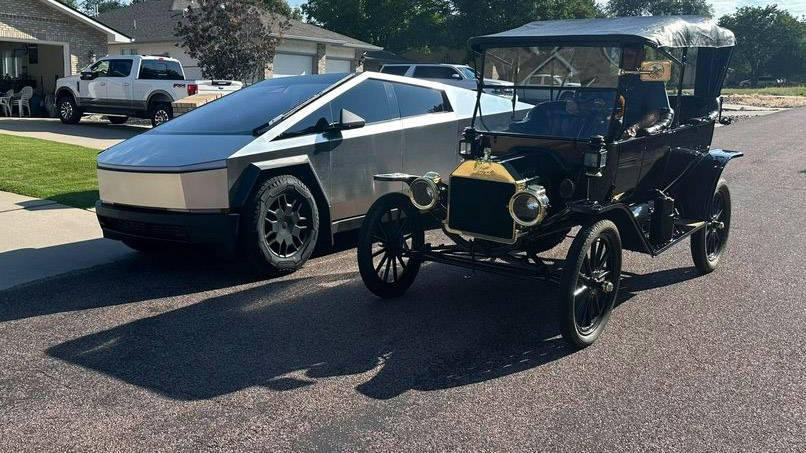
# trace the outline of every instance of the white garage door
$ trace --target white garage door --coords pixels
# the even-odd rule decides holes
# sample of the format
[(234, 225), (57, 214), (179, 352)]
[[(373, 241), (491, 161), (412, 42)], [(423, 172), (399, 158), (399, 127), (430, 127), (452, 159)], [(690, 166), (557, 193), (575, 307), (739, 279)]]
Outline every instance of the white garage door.
[(327, 58), (326, 61), (326, 73), (347, 73), (351, 72), (351, 62), (348, 60), (341, 60), (337, 59)]
[(277, 53), (274, 58), (273, 63), (273, 77), (280, 77), (300, 75), (308, 75), (312, 74), (313, 60), (313, 56), (287, 54)]

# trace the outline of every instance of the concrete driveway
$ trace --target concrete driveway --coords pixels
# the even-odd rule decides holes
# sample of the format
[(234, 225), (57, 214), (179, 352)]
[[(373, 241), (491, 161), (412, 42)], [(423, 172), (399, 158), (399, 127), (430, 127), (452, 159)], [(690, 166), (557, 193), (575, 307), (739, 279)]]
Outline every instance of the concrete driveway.
[(133, 125), (113, 125), (104, 120), (84, 119), (77, 125), (62, 124), (59, 119), (41, 118), (8, 118), (2, 117), (0, 121), (0, 134), (5, 134), (36, 138), (99, 149), (105, 149), (146, 131), (151, 128), (147, 126)]

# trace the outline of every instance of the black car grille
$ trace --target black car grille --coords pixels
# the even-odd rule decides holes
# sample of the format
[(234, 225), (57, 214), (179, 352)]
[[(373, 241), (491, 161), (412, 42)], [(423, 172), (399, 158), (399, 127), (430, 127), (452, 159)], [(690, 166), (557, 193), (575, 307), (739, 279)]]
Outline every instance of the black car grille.
[(181, 241), (187, 240), (188, 236), (186, 228), (181, 225), (141, 222), (142, 221), (127, 220), (103, 216), (99, 216), (100, 223), (103, 228), (120, 233), (152, 238)]
[(451, 229), (460, 231), (473, 235), (478, 235), (509, 240), (513, 239), (514, 222), (509, 213), (508, 206), (509, 201), (517, 187), (511, 183), (491, 181), (455, 176), (450, 178), (449, 201), (449, 212), (448, 225)]

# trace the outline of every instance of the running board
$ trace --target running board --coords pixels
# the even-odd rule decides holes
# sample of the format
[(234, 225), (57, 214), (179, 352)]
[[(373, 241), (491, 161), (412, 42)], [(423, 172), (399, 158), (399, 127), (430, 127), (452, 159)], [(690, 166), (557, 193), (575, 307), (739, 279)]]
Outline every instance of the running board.
[(662, 253), (706, 226), (707, 222), (705, 221), (695, 221), (680, 219), (675, 222), (674, 228), (675, 234), (671, 240), (663, 244), (658, 245), (650, 244), (652, 250), (652, 255), (656, 256)]

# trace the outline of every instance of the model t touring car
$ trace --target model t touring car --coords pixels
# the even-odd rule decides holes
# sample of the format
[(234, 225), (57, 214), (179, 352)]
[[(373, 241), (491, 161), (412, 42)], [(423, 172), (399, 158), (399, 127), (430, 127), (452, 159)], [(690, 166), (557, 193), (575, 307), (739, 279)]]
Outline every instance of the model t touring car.
[[(430, 261), (559, 284), (559, 328), (566, 341), (579, 348), (592, 344), (602, 333), (618, 295), (623, 249), (656, 256), (689, 237), (694, 264), (703, 274), (715, 270), (725, 250), (730, 227), (731, 197), (722, 172), (728, 161), (742, 153), (709, 148), (720, 107), (720, 92), (735, 43), (733, 33), (703, 18), (671, 16), (534, 22), (509, 31), (470, 39), (469, 44), (476, 57), (479, 97), (488, 79), (512, 82), (511, 110), (490, 113), (477, 103), (472, 122), (459, 141), (463, 161), (449, 176), (431, 172), (420, 175), (400, 173), (375, 175), (375, 181), (401, 181), (408, 184), (408, 196), (396, 192), (377, 199), (366, 215), (359, 238), (358, 260), (361, 276), (367, 288), (380, 297), (399, 296), (411, 285), (423, 262)], [(550, 261), (538, 255), (560, 244), (574, 227), (579, 227), (564, 261)], [(436, 222), (452, 242), (441, 245), (426, 244), (424, 230)]]

